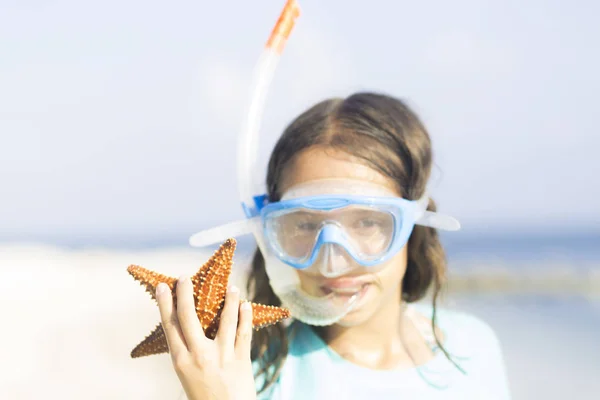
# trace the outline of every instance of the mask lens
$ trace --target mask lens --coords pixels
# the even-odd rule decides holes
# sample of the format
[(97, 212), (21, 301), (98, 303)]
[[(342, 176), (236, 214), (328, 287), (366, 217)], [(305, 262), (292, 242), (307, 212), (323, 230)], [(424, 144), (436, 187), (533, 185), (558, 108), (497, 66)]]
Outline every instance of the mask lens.
[(387, 251), (394, 237), (395, 219), (391, 212), (376, 207), (359, 205), (351, 205), (341, 208), (327, 211), (304, 208), (298, 208), (279, 210), (268, 214), (265, 218), (265, 226), (267, 234), (273, 246), (282, 258), (298, 263), (303, 263), (310, 259), (323, 227), (328, 224), (336, 225), (341, 231), (346, 243), (340, 243), (355, 255), (359, 259), (367, 260), (377, 258)]
[(286, 258), (299, 262), (304, 262), (310, 258), (313, 249), (326, 216), (324, 212), (312, 210), (300, 209), (293, 209), (291, 210), (283, 210), (269, 214), (266, 219), (265, 224), (268, 235), (272, 243), (279, 253)]
[(352, 248), (353, 248), (359, 258), (366, 260), (376, 258), (380, 256), (387, 251), (391, 244), (394, 235), (395, 219), (393, 215), (389, 212), (374, 208), (365, 206), (352, 206), (347, 208), (342, 216), (342, 225)]

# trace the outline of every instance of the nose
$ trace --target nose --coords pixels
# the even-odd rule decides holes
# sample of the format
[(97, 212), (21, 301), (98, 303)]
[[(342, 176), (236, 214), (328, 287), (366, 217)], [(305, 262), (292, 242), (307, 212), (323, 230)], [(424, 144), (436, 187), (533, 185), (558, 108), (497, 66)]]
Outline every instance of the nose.
[(328, 278), (335, 278), (346, 274), (355, 268), (355, 262), (348, 252), (350, 251), (346, 246), (346, 242), (340, 228), (335, 224), (325, 224), (322, 229), (317, 240), (317, 247), (316, 249), (319, 253), (315, 261), (316, 267), (321, 275)]
[(317, 262), (317, 264), (320, 274), (328, 278), (333, 278), (341, 276), (352, 270), (351, 263), (351, 259), (345, 249), (338, 244), (332, 243), (322, 245)]

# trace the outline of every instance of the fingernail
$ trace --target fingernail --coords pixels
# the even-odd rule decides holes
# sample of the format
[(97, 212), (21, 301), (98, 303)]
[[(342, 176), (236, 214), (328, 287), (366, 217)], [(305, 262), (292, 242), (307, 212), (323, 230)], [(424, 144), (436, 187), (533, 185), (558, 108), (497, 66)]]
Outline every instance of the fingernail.
[(178, 280), (179, 280), (180, 283), (184, 282), (185, 280), (189, 279), (187, 275), (183, 274), (185, 275), (181, 275)]
[(161, 295), (166, 292), (167, 287), (168, 286), (164, 283), (159, 283), (157, 286), (156, 291), (156, 295)]
[(251, 303), (247, 301), (244, 301), (241, 306), (241, 309), (245, 311), (250, 310), (251, 308)]
[(239, 293), (239, 288), (238, 290), (237, 286), (233, 285), (231, 287), (230, 285), (229, 292), (233, 294)]

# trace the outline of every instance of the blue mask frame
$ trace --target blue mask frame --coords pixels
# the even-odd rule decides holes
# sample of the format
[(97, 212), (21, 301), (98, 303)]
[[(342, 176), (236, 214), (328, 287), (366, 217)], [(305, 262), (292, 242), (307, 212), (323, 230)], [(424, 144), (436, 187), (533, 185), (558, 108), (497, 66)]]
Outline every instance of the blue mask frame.
[[(408, 241), (416, 223), (424, 211), (423, 202), (416, 200), (409, 200), (397, 197), (385, 197), (350, 195), (324, 195), (310, 196), (270, 203), (264, 195), (255, 197), (256, 215), (260, 215), (264, 234), (271, 249), (281, 261), (297, 269), (305, 269), (309, 267), (315, 262), (321, 248), (326, 243), (339, 245), (344, 248), (351, 257), (359, 264), (365, 267), (371, 267), (387, 261), (403, 248)], [(331, 224), (326, 224), (319, 233), (310, 257), (302, 261), (289, 257), (274, 244), (274, 240), (267, 228), (266, 223), (269, 214), (282, 210), (298, 208), (303, 208), (321, 211), (330, 211), (345, 207), (355, 205), (372, 207), (390, 213), (394, 220), (394, 230), (389, 246), (380, 256), (368, 258), (362, 257), (354, 250), (344, 233), (339, 227)]]

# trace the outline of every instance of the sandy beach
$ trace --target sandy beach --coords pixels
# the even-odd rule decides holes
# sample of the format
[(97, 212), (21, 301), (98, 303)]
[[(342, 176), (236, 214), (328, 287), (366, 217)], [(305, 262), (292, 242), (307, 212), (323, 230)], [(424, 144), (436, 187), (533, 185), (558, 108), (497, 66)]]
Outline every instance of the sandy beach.
[[(134, 360), (129, 357), (130, 350), (146, 336), (159, 320), (158, 308), (145, 291), (125, 272), (128, 264), (137, 264), (173, 276), (194, 272), (209, 256), (211, 251), (187, 248), (129, 251), (96, 249), (68, 250), (53, 246), (23, 245), (0, 245), (0, 300), (4, 306), (1, 336), (3, 360), (0, 369), (0, 387), (5, 399), (179, 399), (182, 393), (167, 354)], [(498, 294), (488, 296), (471, 288), (478, 286), (472, 279), (470, 285), (463, 283), (456, 283), (448, 299), (448, 305), (469, 310), (484, 316), (498, 331), (504, 345), (515, 399), (537, 398), (561, 399), (576, 387), (594, 398), (590, 393), (600, 393), (600, 384), (595, 378), (600, 370), (600, 362), (590, 356), (595, 349), (600, 350), (590, 330), (600, 327), (600, 303), (588, 298), (581, 300), (588, 325), (584, 326), (576, 322), (554, 321), (548, 313), (549, 306), (536, 308), (536, 298), (529, 300), (532, 305), (528, 311), (519, 305), (510, 308)], [(237, 254), (233, 278), (238, 283), (242, 278), (249, 257)], [(541, 339), (531, 332), (549, 333)], [(562, 307), (561, 299), (550, 307)]]

